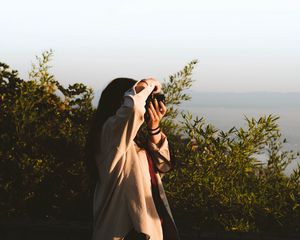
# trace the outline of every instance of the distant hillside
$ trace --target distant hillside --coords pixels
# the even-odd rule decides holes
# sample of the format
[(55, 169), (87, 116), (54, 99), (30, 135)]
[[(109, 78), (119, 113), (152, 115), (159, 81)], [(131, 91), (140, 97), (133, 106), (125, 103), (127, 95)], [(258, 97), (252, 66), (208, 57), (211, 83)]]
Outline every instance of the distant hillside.
[(268, 107), (281, 107), (279, 108), (294, 107), (292, 108), (299, 107), (300, 109), (300, 93), (289, 93), (267, 92), (254, 92), (240, 93), (220, 92), (222, 93), (214, 92), (199, 92), (192, 90), (188, 90), (187, 93), (192, 97), (191, 101), (186, 102), (181, 106), (194, 107), (247, 107), (255, 108)]
[[(253, 92), (241, 93), (219, 92), (200, 92), (193, 90), (187, 90), (186, 92), (193, 98), (189, 101), (183, 104), (182, 107), (227, 107), (231, 108), (232, 107), (253, 107), (257, 108), (266, 107), (278, 107), (282, 108), (291, 107), (300, 109), (300, 92), (290, 93), (268, 92)], [(96, 90), (93, 104), (96, 108), (101, 94), (100, 90)]]

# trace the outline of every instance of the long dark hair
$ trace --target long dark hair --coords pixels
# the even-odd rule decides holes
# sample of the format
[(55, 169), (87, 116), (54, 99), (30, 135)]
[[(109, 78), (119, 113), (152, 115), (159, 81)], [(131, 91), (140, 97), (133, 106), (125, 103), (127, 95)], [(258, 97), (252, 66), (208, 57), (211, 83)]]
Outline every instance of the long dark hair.
[[(131, 88), (138, 81), (130, 78), (116, 78), (109, 83), (102, 92), (96, 111), (92, 117), (85, 147), (86, 149), (86, 165), (89, 176), (91, 181), (92, 187), (95, 185), (99, 177), (98, 172), (95, 156), (102, 150), (100, 148), (101, 144), (101, 135), (102, 127), (106, 120), (111, 116), (113, 116), (120, 107), (122, 103), (124, 93)], [(137, 136), (136, 139), (138, 146), (144, 145), (142, 142), (144, 137)]]

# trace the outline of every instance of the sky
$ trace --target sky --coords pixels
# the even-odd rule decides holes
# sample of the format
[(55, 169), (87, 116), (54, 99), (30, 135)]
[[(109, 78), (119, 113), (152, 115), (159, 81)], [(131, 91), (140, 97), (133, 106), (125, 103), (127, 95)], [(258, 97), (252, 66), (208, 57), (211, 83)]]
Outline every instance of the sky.
[(63, 0), (42, 1), (30, 0), (23, 1), (12, 0), (6, 1), (0, 0), (1, 11), (0, 18), (1, 23), (0, 40), (0, 61), (4, 62), (20, 72), (20, 76), (26, 79), (36, 55), (40, 55), (45, 50), (53, 49), (52, 72), (61, 83), (65, 85), (81, 82), (97, 90), (102, 89), (111, 80), (117, 77), (129, 77), (137, 79), (153, 77), (162, 82), (172, 74), (182, 70), (184, 66), (194, 59), (199, 60), (193, 72), (193, 90), (209, 92), (246, 92), (259, 91), (282, 92), (300, 92), (300, 1), (294, 0), (188, 0), (181, 1), (175, 0), (111, 0), (107, 1), (97, 0), (73, 1)]

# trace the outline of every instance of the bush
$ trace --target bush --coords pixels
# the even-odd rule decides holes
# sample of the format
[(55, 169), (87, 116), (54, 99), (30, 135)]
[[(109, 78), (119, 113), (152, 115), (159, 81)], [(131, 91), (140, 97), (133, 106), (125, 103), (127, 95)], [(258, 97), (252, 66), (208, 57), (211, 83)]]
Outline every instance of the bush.
[[(281, 231), (292, 232), (300, 230), (300, 165), (290, 176), (286, 176), (284, 172), (288, 165), (299, 156), (299, 152), (289, 151), (282, 151), (286, 139), (281, 140), (281, 134), (277, 121), (280, 117), (271, 115), (261, 117), (257, 120), (246, 118), (248, 127), (246, 129), (233, 127), (226, 132), (216, 129), (212, 124), (206, 124), (203, 118), (193, 118), (192, 114), (185, 111), (181, 112), (182, 121), (178, 124), (174, 124), (174, 119), (179, 113), (174, 111), (171, 106), (171, 112), (163, 122), (170, 140), (171, 149), (177, 149), (173, 154), (177, 161), (177, 169), (164, 177), (164, 183), (170, 204), (179, 217), (184, 219), (189, 218), (188, 224), (191, 229), (217, 231)], [(167, 93), (168, 105), (178, 105), (184, 100), (190, 100), (189, 96), (181, 94), (182, 90), (190, 87), (192, 81), (190, 77), (193, 66), (196, 62), (191, 62), (180, 72), (170, 77), (170, 81), (165, 83), (163, 90)], [(268, 160), (265, 164), (258, 160), (262, 155), (266, 155)]]
[(87, 215), (88, 211), (81, 210), (82, 206), (86, 210), (87, 193), (86, 184), (87, 177), (83, 160), (85, 156), (83, 149), (89, 120), (93, 110), (91, 103), (93, 91), (82, 84), (74, 84), (65, 89), (49, 72), (48, 62), (53, 51), (44, 52), (41, 58), (37, 58), (38, 66), (34, 65), (27, 82), (17, 77), (17, 71), (11, 71), (6, 64), (1, 63), (0, 68), (1, 93), (0, 118), (0, 137), (1, 181), (0, 186), (1, 200), (1, 216), (29, 216), (35, 218), (81, 218)]

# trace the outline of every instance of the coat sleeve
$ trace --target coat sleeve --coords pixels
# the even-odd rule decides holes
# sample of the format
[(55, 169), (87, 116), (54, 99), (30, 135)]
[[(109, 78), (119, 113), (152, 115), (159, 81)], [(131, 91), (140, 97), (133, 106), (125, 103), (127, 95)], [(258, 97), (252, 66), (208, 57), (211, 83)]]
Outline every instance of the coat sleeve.
[(134, 90), (139, 81), (134, 84), (134, 86), (124, 93), (123, 99), (123, 103), (120, 108), (116, 112), (116, 114), (108, 118), (106, 123), (103, 126), (103, 132), (102, 147), (107, 150), (112, 151), (116, 154), (115, 158), (119, 158), (122, 155), (127, 152), (128, 148), (133, 141), (139, 129), (144, 121), (145, 108), (146, 100), (154, 88), (154, 85), (150, 84), (138, 93)]
[(173, 168), (171, 160), (170, 155), (168, 140), (166, 136), (163, 132), (161, 132), (162, 138), (160, 144), (161, 145), (157, 145), (150, 141), (152, 140), (148, 139), (148, 146), (153, 156), (154, 163), (160, 174), (161, 178), (165, 175), (164, 174), (172, 170)]

